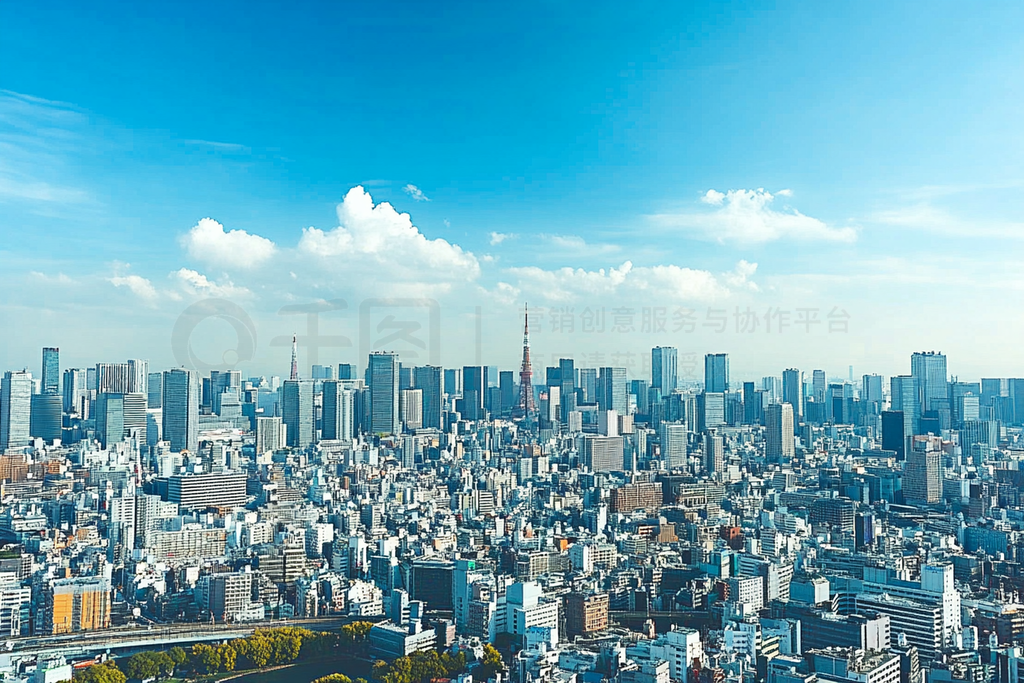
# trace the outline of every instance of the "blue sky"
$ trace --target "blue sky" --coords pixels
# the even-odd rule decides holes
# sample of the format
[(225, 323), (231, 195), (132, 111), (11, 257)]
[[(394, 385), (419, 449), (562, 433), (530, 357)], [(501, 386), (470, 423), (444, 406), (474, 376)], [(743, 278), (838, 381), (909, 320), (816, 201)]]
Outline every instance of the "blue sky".
[[(1018, 263), (1024, 227), (1024, 7), (1017, 3), (685, 3), (579, 4), (397, 3), (181, 3), (162, 5), (0, 4), (0, 278), (7, 322), (22, 332), (0, 340), (3, 367), (37, 367), (40, 345), (61, 345), (64, 366), (146, 356), (158, 367), (177, 364), (170, 341), (175, 320), (190, 303), (214, 296), (236, 302), (251, 315), (260, 340), (249, 372), (286, 372), (288, 350), (266, 342), (299, 326), (277, 314), (282, 305), (342, 298), (350, 308), (322, 319), (321, 332), (348, 336), (353, 347), (320, 352), (323, 362), (358, 361), (358, 304), (370, 296), (431, 296), (441, 306), (443, 363), (475, 362), (474, 310), (481, 307), (482, 361), (510, 366), (518, 362), (518, 311), (526, 300), (536, 312), (534, 343), (542, 364), (561, 353), (597, 363), (669, 343), (688, 353), (729, 351), (736, 378), (754, 378), (790, 367), (905, 373), (911, 350), (944, 349), (952, 371), (966, 377), (1024, 374), (1015, 341), (1024, 331), (1015, 307), (1024, 284)], [(615, 333), (584, 332), (584, 311), (634, 310)], [(206, 354), (219, 355), (234, 332), (212, 320), (192, 340)], [(796, 321), (799, 309), (816, 309), (819, 325), (765, 334), (763, 322)], [(644, 332), (644, 308), (666, 312), (665, 332)], [(762, 317), (758, 330), (738, 333), (736, 313), (750, 309)], [(826, 332), (828, 312), (848, 313), (848, 332)], [(727, 330), (703, 326), (711, 308), (729, 313)], [(695, 332), (686, 332), (684, 309), (696, 311)]]

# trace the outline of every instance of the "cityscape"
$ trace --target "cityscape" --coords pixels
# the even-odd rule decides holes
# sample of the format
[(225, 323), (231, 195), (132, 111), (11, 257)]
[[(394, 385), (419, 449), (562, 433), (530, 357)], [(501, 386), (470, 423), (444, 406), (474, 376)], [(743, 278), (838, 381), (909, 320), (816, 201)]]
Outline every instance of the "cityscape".
[(1018, 0), (895, 2), (492, 2), (377, 0), (106, 2), (6, 0), (0, 13), (0, 683), (1023, 683), (1024, 651), (1024, 317), (1017, 312), (1024, 283), (1024, 3)]

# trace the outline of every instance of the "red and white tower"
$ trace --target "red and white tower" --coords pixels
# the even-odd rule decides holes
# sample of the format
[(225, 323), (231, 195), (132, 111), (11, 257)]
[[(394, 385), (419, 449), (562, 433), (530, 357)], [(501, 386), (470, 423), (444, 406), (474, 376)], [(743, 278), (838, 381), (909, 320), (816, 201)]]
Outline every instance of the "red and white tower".
[(523, 356), (520, 374), (520, 389), (518, 403), (514, 413), (515, 417), (527, 418), (535, 414), (537, 409), (534, 398), (532, 384), (532, 370), (530, 356), (530, 348), (528, 318), (528, 306), (524, 310), (524, 325)]
[(295, 380), (299, 379), (298, 373), (297, 350), (297, 336), (293, 333), (290, 379)]

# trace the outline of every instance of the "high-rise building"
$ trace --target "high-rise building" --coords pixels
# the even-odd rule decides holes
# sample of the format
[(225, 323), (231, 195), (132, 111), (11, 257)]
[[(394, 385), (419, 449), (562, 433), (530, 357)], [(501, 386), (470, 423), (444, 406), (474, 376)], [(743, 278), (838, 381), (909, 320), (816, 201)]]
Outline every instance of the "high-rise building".
[(89, 417), (89, 403), (90, 391), (87, 386), (87, 371), (83, 369), (66, 369), (63, 374), (63, 411), (69, 413), (76, 413), (84, 419)]
[(148, 360), (130, 359), (127, 362), (128, 384), (126, 393), (148, 394), (148, 386), (149, 364)]
[(322, 399), (322, 430), (321, 437), (325, 440), (351, 440), (354, 435), (354, 391), (345, 388), (346, 381), (327, 380), (323, 382)]
[(286, 445), (286, 429), (280, 417), (265, 417), (261, 416), (256, 418), (255, 454), (258, 456), (268, 452), (273, 452), (282, 448)]
[(729, 365), (728, 356), (725, 352), (716, 354), (706, 354), (705, 359), (705, 392), (714, 393), (724, 393), (729, 391)]
[(937, 402), (948, 401), (947, 382), (947, 368), (946, 357), (943, 353), (931, 352), (918, 352), (911, 355), (911, 376), (915, 378), (918, 394), (918, 403), (922, 412), (940, 409)]
[(198, 431), (200, 392), (199, 376), (194, 371), (182, 368), (165, 371), (163, 381), (162, 412), (162, 426), (164, 439), (170, 443), (171, 450), (175, 452), (186, 450), (194, 453), (198, 448)]
[(934, 504), (942, 501), (942, 480), (939, 437), (916, 437), (913, 443), (913, 447), (907, 452), (902, 487), (904, 498), (909, 504)]
[(817, 369), (813, 371), (811, 388), (814, 401), (819, 404), (824, 404), (826, 399), (827, 383), (826, 374), (824, 370)]
[(33, 381), (30, 373), (26, 371), (6, 371), (0, 384), (0, 451), (29, 445), (31, 434), (31, 399), (33, 388)]
[(754, 382), (744, 382), (742, 386), (743, 416), (743, 424), (748, 425), (758, 424), (758, 420), (761, 406), (761, 400), (760, 395), (756, 392)]
[(44, 587), (43, 604), (43, 632), (47, 634), (61, 634), (110, 628), (111, 592), (109, 580), (101, 576), (90, 576), (52, 580)]
[(314, 442), (313, 387), (313, 380), (290, 379), (283, 382), (282, 397), (282, 416), (283, 422), (287, 429), (286, 433), (288, 446), (295, 448), (305, 448)]
[(716, 474), (724, 472), (725, 467), (724, 460), (724, 441), (722, 436), (718, 434), (716, 429), (712, 428), (706, 431), (703, 439), (704, 461), (706, 471), (710, 474)]
[(60, 388), (59, 349), (55, 347), (46, 347), (42, 349), (42, 361), (41, 392), (47, 394), (60, 394)]
[(600, 410), (615, 410), (618, 415), (628, 415), (628, 394), (626, 376), (626, 369), (621, 367), (601, 367), (597, 380), (597, 403)]
[(150, 372), (147, 381), (147, 404), (149, 409), (162, 409), (163, 382), (163, 373), (159, 372)]
[(787, 403), (769, 405), (766, 409), (766, 456), (769, 463), (790, 462), (795, 455), (794, 438), (794, 422), (793, 407)]
[(659, 388), (664, 396), (675, 390), (678, 384), (678, 353), (676, 348), (659, 346), (652, 349), (651, 354), (651, 387)]
[(800, 370), (793, 368), (783, 371), (782, 386), (782, 401), (793, 406), (794, 416), (794, 422), (798, 424), (802, 420), (804, 412), (803, 391), (803, 378)]
[(904, 434), (906, 438), (916, 434), (921, 414), (920, 394), (916, 378), (912, 376), (894, 376), (890, 378), (891, 385), (890, 398), (891, 410), (902, 412), (904, 419)]
[(104, 392), (98, 395), (94, 412), (96, 424), (96, 437), (102, 448), (111, 448), (122, 441), (124, 436), (124, 394)]
[(576, 373), (574, 359), (559, 359), (559, 372), (560, 390), (559, 394), (560, 404), (560, 421), (565, 425), (568, 420), (568, 414), (576, 409)]
[(423, 417), (423, 394), (421, 389), (405, 389), (400, 392), (400, 419), (406, 430), (413, 431), (422, 427)]
[(484, 394), (487, 384), (487, 368), (482, 366), (464, 366), (462, 372), (463, 387), (462, 392), (463, 418), (470, 420), (480, 420), (484, 418)]
[(511, 411), (514, 406), (515, 395), (514, 376), (513, 371), (501, 371), (499, 374), (499, 391), (501, 406), (500, 416), (507, 416)]
[(881, 404), (883, 400), (883, 376), (876, 374), (864, 374), (862, 380), (862, 391), (860, 399), (863, 402), (872, 402)]
[(388, 352), (375, 352), (370, 354), (368, 364), (370, 380), (371, 407), (370, 431), (377, 434), (400, 434), (399, 395), (399, 363), (397, 354)]
[(312, 364), (311, 375), (312, 379), (317, 380), (329, 380), (334, 379), (333, 374), (333, 366), (328, 365)]
[(62, 437), (62, 398), (58, 393), (33, 394), (31, 398), (30, 431), (32, 437), (40, 438), (49, 443)]
[(597, 403), (597, 378), (598, 376), (596, 368), (581, 368), (579, 371), (579, 386), (585, 403)]
[[(440, 429), (443, 399), (442, 383), (443, 379), (443, 369), (438, 366), (420, 366), (413, 369), (413, 385), (422, 392), (422, 427), (427, 428)], [(512, 405), (506, 402), (503, 395), (502, 400), (502, 405)], [(510, 395), (508, 401), (512, 400)], [(511, 372), (507, 373), (511, 376)]]
[(726, 424), (725, 394), (716, 392), (703, 392), (697, 395), (696, 400), (698, 431), (703, 432), (710, 428), (715, 428)]
[(685, 423), (671, 422), (663, 422), (660, 427), (661, 458), (666, 470), (685, 468), (687, 464), (687, 451), (688, 431)]
[(623, 436), (616, 436), (585, 435), (583, 443), (583, 459), (585, 464), (594, 472), (623, 471), (624, 465)]
[(241, 372), (232, 370), (230, 371), (221, 371), (213, 370), (210, 375), (211, 407), (213, 413), (221, 415), (221, 405), (223, 394), (228, 393), (237, 398), (241, 398)]
[(356, 379), (356, 370), (355, 365), (344, 363), (338, 365), (338, 371), (337, 380), (351, 380)]
[(883, 411), (881, 416), (882, 418), (882, 448), (886, 450), (890, 450), (896, 453), (897, 460), (901, 461), (905, 459), (907, 439), (907, 434), (905, 430), (905, 421), (904, 414), (900, 411)]

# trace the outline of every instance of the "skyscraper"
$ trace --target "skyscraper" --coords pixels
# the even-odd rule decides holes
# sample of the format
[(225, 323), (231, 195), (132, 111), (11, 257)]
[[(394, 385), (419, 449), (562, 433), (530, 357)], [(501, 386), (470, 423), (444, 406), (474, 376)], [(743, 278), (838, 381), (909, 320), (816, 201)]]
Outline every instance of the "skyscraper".
[(150, 372), (148, 378), (148, 383), (147, 404), (149, 409), (160, 409), (162, 406), (163, 382), (163, 373), (159, 372)]
[(720, 393), (728, 392), (729, 388), (729, 368), (728, 355), (724, 353), (708, 354), (705, 357), (705, 392)]
[(783, 402), (788, 403), (793, 407), (794, 419), (795, 424), (798, 424), (802, 419), (804, 413), (803, 408), (803, 378), (800, 370), (793, 368), (783, 371), (782, 386), (782, 398)]
[(95, 413), (96, 427), (96, 437), (102, 448), (111, 448), (122, 441), (124, 436), (124, 394), (105, 392), (97, 396)]
[(881, 375), (875, 374), (865, 374), (862, 379), (862, 390), (861, 401), (866, 402), (875, 402), (880, 404), (883, 400), (883, 379)]
[(826, 399), (827, 383), (825, 370), (814, 370), (812, 374), (812, 395), (815, 402), (819, 404), (824, 404)]
[(686, 467), (687, 461), (687, 449), (688, 431), (684, 423), (663, 422), (660, 427), (661, 458), (667, 471)]
[(895, 451), (897, 460), (901, 461), (905, 459), (906, 449), (906, 438), (904, 414), (900, 411), (883, 411), (881, 415), (882, 429), (882, 448), (886, 450)]
[(696, 400), (698, 431), (703, 432), (710, 428), (720, 427), (726, 423), (725, 408), (725, 394), (716, 392), (703, 392), (697, 395)]
[(162, 426), (164, 439), (170, 443), (171, 450), (176, 452), (186, 450), (194, 453), (198, 448), (198, 432), (200, 389), (199, 377), (194, 371), (180, 368), (164, 372), (163, 382), (162, 411)]
[(313, 387), (313, 380), (288, 379), (283, 382), (282, 397), (283, 401), (282, 412), (282, 420), (285, 426), (288, 446), (295, 448), (304, 448), (314, 442)]
[(757, 423), (760, 411), (760, 407), (761, 400), (760, 395), (756, 392), (754, 382), (744, 382), (742, 386), (742, 396), (744, 413), (743, 416), (743, 424), (750, 425)]
[(790, 462), (795, 455), (794, 436), (794, 419), (792, 406), (786, 403), (768, 405), (765, 412), (766, 430), (766, 456), (769, 463)]
[(0, 389), (0, 450), (30, 445), (30, 436), (31, 398), (33, 387), (32, 375), (26, 371), (9, 371), (4, 374)]
[(568, 414), (576, 409), (576, 379), (575, 364), (573, 359), (563, 359), (559, 359), (560, 399), (560, 419), (563, 424), (567, 423), (568, 419)]
[(934, 444), (937, 437), (929, 437), (922, 439), (915, 439), (913, 448), (907, 454), (904, 466), (903, 486), (902, 488), (905, 500), (912, 504), (933, 504), (942, 501), (942, 487), (940, 463), (940, 452)]
[(724, 463), (724, 441), (722, 436), (718, 435), (716, 429), (712, 428), (704, 434), (703, 445), (706, 471), (711, 474), (721, 473), (725, 470)]
[(597, 382), (597, 402), (600, 410), (615, 410), (618, 415), (628, 415), (628, 391), (626, 379), (626, 369), (621, 367), (602, 367), (599, 371)]
[(127, 371), (128, 383), (126, 393), (143, 394), (148, 394), (148, 388), (149, 364), (148, 360), (134, 359), (127, 360)]
[(911, 355), (911, 374), (917, 384), (918, 398), (918, 404), (922, 412), (940, 409), (939, 402), (948, 400), (946, 356), (942, 353), (932, 352), (918, 352)]
[(375, 352), (370, 354), (368, 368), (371, 385), (370, 390), (370, 431), (379, 434), (400, 434), (399, 395), (399, 363), (397, 354), (388, 352)]
[(52, 392), (32, 395), (31, 399), (30, 432), (33, 437), (42, 439), (47, 442), (51, 442), (62, 437), (62, 423), (61, 419), (62, 407), (62, 397), (58, 394)]
[[(414, 386), (422, 391), (422, 427), (427, 428), (440, 429), (443, 399), (442, 385), (443, 377), (443, 369), (438, 366), (421, 366), (415, 368), (413, 372)], [(502, 406), (511, 405), (512, 398), (509, 394), (506, 404), (506, 397), (502, 394)], [(511, 379), (511, 372), (507, 372), (509, 379)]]
[(514, 380), (514, 376), (512, 371), (501, 371), (499, 375), (499, 390), (501, 406), (501, 416), (509, 415), (514, 404), (515, 393)]
[(89, 401), (90, 391), (87, 387), (87, 371), (83, 369), (66, 369), (63, 375), (63, 411), (69, 413), (76, 412), (84, 419), (89, 417)]
[(58, 394), (60, 390), (59, 349), (54, 347), (46, 347), (42, 349), (42, 363), (41, 392), (45, 394)]
[(356, 370), (354, 365), (345, 363), (343, 363), (338, 365), (338, 374), (337, 379), (342, 380), (351, 380), (356, 378)]
[(484, 418), (484, 393), (487, 385), (486, 368), (482, 366), (464, 366), (462, 371), (463, 385), (463, 418), (470, 420), (479, 420)]
[(219, 371), (215, 370), (210, 372), (211, 406), (213, 413), (221, 416), (221, 404), (222, 398), (225, 393), (229, 393), (238, 398), (241, 398), (241, 372), (232, 370), (230, 371)]
[(908, 438), (916, 434), (918, 425), (921, 415), (920, 395), (915, 376), (893, 376), (890, 380), (891, 385), (890, 396), (891, 410), (902, 412), (904, 417), (904, 437)]
[(327, 380), (323, 382), (322, 401), (322, 430), (321, 437), (325, 440), (352, 440), (354, 433), (354, 391), (345, 388), (345, 381)]
[(660, 389), (663, 396), (673, 391), (677, 386), (677, 362), (678, 356), (677, 349), (673, 347), (663, 347), (659, 346), (652, 349), (651, 354), (651, 387)]

